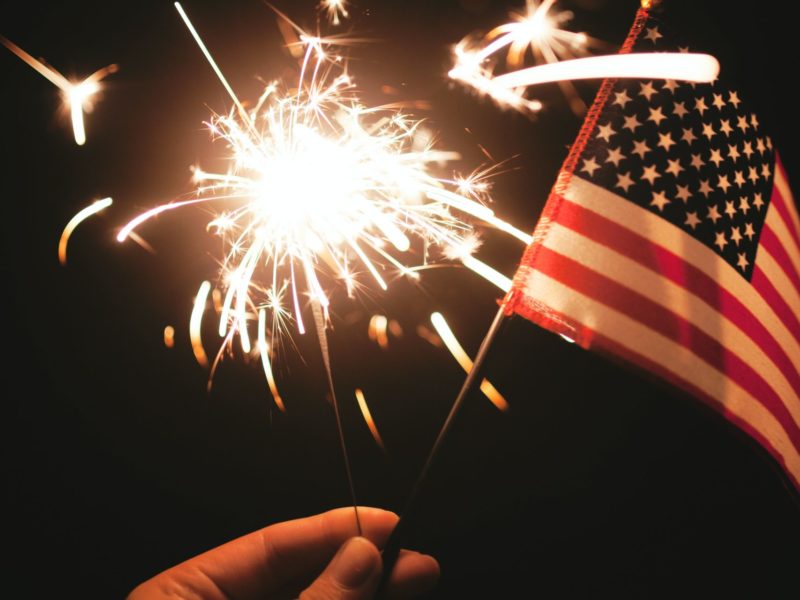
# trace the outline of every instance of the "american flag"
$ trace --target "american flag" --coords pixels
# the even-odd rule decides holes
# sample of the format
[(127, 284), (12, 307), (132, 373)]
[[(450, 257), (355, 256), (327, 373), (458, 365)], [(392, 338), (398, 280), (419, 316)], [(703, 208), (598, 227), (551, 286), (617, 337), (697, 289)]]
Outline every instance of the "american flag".
[[(693, 84), (671, 81), (605, 80), (557, 179), (506, 300), (507, 313), (515, 312), (582, 345), (620, 357), (655, 374), (710, 405), (762, 444), (784, 468), (794, 485), (800, 487), (800, 221), (778, 154), (739, 90), (718, 80), (711, 84)], [(621, 51), (689, 51), (678, 43), (665, 23), (642, 8)]]

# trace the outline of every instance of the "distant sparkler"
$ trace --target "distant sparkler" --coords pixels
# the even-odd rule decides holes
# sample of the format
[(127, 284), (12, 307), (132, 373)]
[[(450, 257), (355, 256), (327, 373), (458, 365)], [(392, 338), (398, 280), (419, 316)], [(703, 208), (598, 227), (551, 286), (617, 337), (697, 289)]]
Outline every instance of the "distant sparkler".
[(109, 65), (95, 72), (81, 82), (73, 82), (69, 80), (52, 67), (37, 59), (9, 40), (4, 37), (0, 36), (0, 41), (12, 52), (56, 86), (62, 91), (65, 104), (70, 112), (75, 142), (79, 145), (85, 144), (86, 140), (84, 121), (84, 112), (90, 112), (93, 108), (93, 98), (101, 88), (100, 81), (109, 75), (117, 72), (118, 68), (116, 64)]
[[(432, 168), (459, 157), (456, 153), (438, 150), (418, 134), (421, 124), (394, 108), (362, 106), (344, 60), (331, 50), (331, 41), (298, 32), (304, 48), (297, 87), (288, 89), (276, 82), (269, 85), (251, 109), (240, 102), (180, 6), (175, 5), (235, 104), (229, 115), (214, 116), (208, 124), (213, 136), (225, 142), (231, 153), (231, 165), (225, 173), (193, 172), (199, 187), (193, 197), (154, 208), (138, 216), (121, 230), (117, 239), (122, 242), (141, 224), (160, 213), (184, 206), (212, 203), (223, 208), (208, 225), (223, 239), (226, 248), (220, 285), (223, 295), (218, 332), (230, 342), (236, 334), (245, 353), (252, 352), (250, 324), (258, 321), (256, 348), (261, 355), (272, 392), (281, 407), (267, 353), (271, 343), (293, 323), (300, 333), (304, 333), (303, 305), (309, 301), (327, 323), (330, 301), (329, 287), (340, 281), (350, 296), (370, 281), (385, 291), (391, 274), (417, 279), (419, 268), (437, 255), (455, 258), (484, 277), (495, 272), (471, 255), (477, 247), (471, 221), (483, 222), (528, 243), (530, 236), (496, 217), (487, 204), (487, 188), (479, 175), (449, 180), (435, 175)], [(192, 343), (199, 362), (206, 362), (198, 331), (209, 290), (203, 287), (192, 317)], [(505, 290), (508, 281), (501, 276), (490, 278)], [(407, 257), (417, 257), (418, 264), (408, 265)]]
[(341, 23), (341, 18), (348, 18), (349, 14), (347, 10), (347, 0), (322, 0), (319, 5), (320, 9), (326, 12), (329, 21), (332, 25), (337, 26)]
[[(527, 97), (528, 87), (556, 81), (566, 93), (574, 109), (583, 104), (568, 82), (572, 80), (617, 77), (675, 79), (696, 82), (708, 82), (716, 78), (720, 66), (714, 57), (704, 54), (650, 53), (603, 56), (587, 58), (575, 58), (586, 54), (586, 48), (592, 41), (586, 34), (569, 31), (560, 27), (572, 18), (571, 12), (558, 12), (553, 10), (554, 0), (527, 0), (525, 14), (512, 13), (511, 22), (497, 27), (481, 39), (465, 38), (454, 49), (454, 66), (449, 72), (449, 76), (492, 98), (502, 106), (535, 113), (543, 107), (541, 101)], [(500, 62), (497, 54), (507, 51), (505, 63), (506, 71), (498, 76), (495, 72)], [(529, 50), (538, 66), (522, 68)]]

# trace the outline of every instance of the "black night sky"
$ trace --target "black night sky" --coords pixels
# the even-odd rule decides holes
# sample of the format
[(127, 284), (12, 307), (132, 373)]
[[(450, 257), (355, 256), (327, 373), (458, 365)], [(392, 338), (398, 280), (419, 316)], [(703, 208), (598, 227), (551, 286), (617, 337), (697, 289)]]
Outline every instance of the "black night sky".
[[(153, 574), (229, 539), (277, 521), (317, 513), (349, 502), (320, 355), (313, 336), (294, 336), (298, 351), (287, 345), (277, 373), (288, 412), (276, 412), (257, 361), (224, 360), (210, 394), (188, 343), (188, 317), (199, 282), (215, 275), (219, 243), (204, 231), (208, 213), (190, 209), (160, 218), (140, 231), (157, 253), (113, 240), (118, 228), (139, 211), (191, 191), (190, 164), (214, 165), (223, 147), (212, 142), (202, 124), (212, 110), (227, 111), (227, 97), (168, 1), (4, 2), (0, 4), (0, 33), (68, 75), (84, 75), (115, 61), (120, 67), (87, 120), (88, 144), (76, 147), (56, 89), (8, 51), (0, 50), (4, 245), (5, 413), (6, 550), (12, 557), (5, 586), (17, 598), (55, 597), (118, 598)], [(640, 373), (583, 351), (519, 318), (507, 323), (487, 367), (487, 375), (509, 400), (512, 410), (502, 415), (478, 394), (471, 398), (441, 456), (407, 544), (438, 557), (444, 574), (434, 597), (795, 597), (800, 556), (800, 506), (767, 453), (708, 409)], [(466, 348), (474, 353), (496, 310), (497, 290), (465, 269), (443, 268), (426, 272), (419, 287), (397, 280), (386, 294), (368, 293), (353, 301), (338, 293), (331, 340), (334, 368), (360, 503), (400, 510), (464, 376), (449, 354), (423, 341), (415, 331), (435, 309), (443, 312)], [(445, 80), (451, 45), (466, 34), (500, 24), (523, 0), (357, 1), (350, 22), (355, 32), (375, 41), (351, 50), (351, 67), (369, 104), (424, 100), (431, 108), (414, 113), (439, 132), (440, 146), (461, 151), (463, 173), (485, 160), (480, 147), (509, 168), (494, 181), (495, 211), (530, 231), (580, 124), (556, 86), (540, 90), (548, 108), (536, 119), (502, 109)], [(779, 149), (795, 189), (800, 173), (793, 74), (795, 22), (779, 14), (780, 3), (750, 4), (745, 12), (736, 3), (668, 1), (668, 18), (717, 52), (726, 75), (738, 81)], [(296, 64), (284, 50), (272, 10), (258, 0), (188, 0), (184, 6), (241, 97), (256, 98), (264, 80), (291, 75)], [(615, 45), (625, 37), (638, 3), (633, 0), (569, 0), (562, 5), (575, 11), (574, 27)], [(56, 261), (57, 240), (68, 219), (91, 200), (113, 195), (115, 205), (76, 230), (66, 268)], [(480, 257), (510, 275), (523, 250), (518, 243), (487, 232)], [(367, 338), (367, 322), (375, 312), (397, 319), (405, 332), (383, 351)], [(363, 388), (389, 452), (375, 446), (353, 400), (353, 388)], [(274, 2), (300, 25), (316, 28), (314, 2)], [(161, 334), (166, 324), (176, 327), (176, 347), (165, 348)], [(598, 81), (577, 87), (590, 102)]]

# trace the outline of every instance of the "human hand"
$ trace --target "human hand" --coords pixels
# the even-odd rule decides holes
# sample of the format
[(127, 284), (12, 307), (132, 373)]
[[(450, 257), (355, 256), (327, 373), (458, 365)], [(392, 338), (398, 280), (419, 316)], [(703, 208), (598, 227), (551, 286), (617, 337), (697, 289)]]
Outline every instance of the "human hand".
[[(394, 513), (374, 508), (358, 507), (364, 537), (352, 537), (355, 531), (353, 508), (341, 508), (311, 517), (279, 523), (244, 536), (197, 556), (167, 570), (144, 582), (131, 592), (127, 600), (206, 600), (299, 598), (303, 600), (359, 600), (372, 598), (380, 581), (382, 566), (379, 548), (383, 546), (399, 518)], [(386, 589), (388, 598), (410, 598), (430, 590), (438, 580), (439, 566), (433, 557), (404, 549), (400, 555)]]

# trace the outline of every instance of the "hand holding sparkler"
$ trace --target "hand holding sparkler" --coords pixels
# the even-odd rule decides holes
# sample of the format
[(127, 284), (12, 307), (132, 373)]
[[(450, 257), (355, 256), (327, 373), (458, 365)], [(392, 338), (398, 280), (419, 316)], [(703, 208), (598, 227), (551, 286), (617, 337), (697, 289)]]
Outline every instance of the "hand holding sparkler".
[[(311, 517), (276, 524), (237, 539), (162, 572), (139, 586), (129, 595), (128, 600), (154, 600), (170, 598), (256, 598), (299, 597), (303, 599), (356, 600), (372, 598), (378, 585), (382, 567), (378, 548), (382, 547), (399, 518), (393, 513), (374, 508), (360, 507), (364, 537), (353, 538), (352, 509), (339, 509)], [(393, 598), (410, 598), (430, 590), (436, 583), (439, 573), (438, 563), (430, 556), (403, 550), (386, 592)]]

